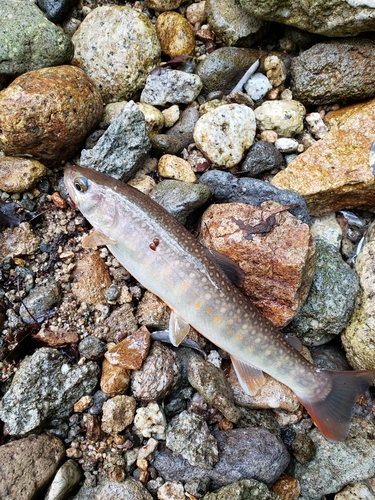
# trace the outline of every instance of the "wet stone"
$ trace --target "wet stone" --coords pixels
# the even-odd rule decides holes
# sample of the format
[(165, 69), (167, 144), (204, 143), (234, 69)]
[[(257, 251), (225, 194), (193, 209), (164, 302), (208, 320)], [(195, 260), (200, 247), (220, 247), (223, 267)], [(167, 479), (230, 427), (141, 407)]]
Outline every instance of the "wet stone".
[[(83, 365), (71, 365), (63, 355), (55, 349), (47, 348), (40, 348), (31, 356), (24, 359), (13, 378), (11, 386), (2, 399), (0, 406), (0, 418), (5, 422), (10, 435), (24, 435), (42, 430), (52, 421), (57, 422), (66, 420), (72, 412), (74, 403), (84, 395), (90, 395), (98, 381), (99, 369), (95, 363), (89, 362)], [(30, 392), (30, 387), (34, 388)]]
[(88, 413), (92, 415), (98, 415), (102, 413), (102, 407), (105, 401), (107, 401), (109, 397), (100, 390), (98, 390), (93, 394), (92, 399), (92, 406), (89, 408)]
[(176, 12), (171, 11), (167, 12), (164, 12), (159, 15), (156, 22), (155, 27), (160, 43), (162, 52), (172, 58), (173, 58), (182, 54), (194, 56), (195, 42), (195, 31), (189, 22), (180, 14)]
[(45, 500), (63, 500), (78, 484), (81, 478), (82, 473), (80, 468), (77, 462), (73, 459), (69, 459), (63, 464), (57, 472), (51, 484), (45, 497)]
[(92, 251), (83, 255), (77, 264), (73, 274), (74, 278), (74, 281), (72, 285), (72, 291), (79, 301), (89, 304), (96, 304), (105, 301), (105, 291), (110, 286), (111, 282), (108, 268), (105, 264), (98, 251)]
[(130, 335), (114, 347), (109, 349), (105, 355), (106, 359), (112, 364), (117, 365), (130, 370), (139, 370), (148, 353), (150, 345), (150, 334), (146, 327), (143, 326), (131, 335)]
[(274, 493), (282, 500), (298, 500), (301, 492), (299, 482), (294, 478), (283, 474), (276, 482), (272, 487), (271, 490)]
[(185, 182), (190, 182), (194, 183), (197, 179), (189, 163), (185, 160), (176, 156), (172, 155), (163, 155), (160, 159), (158, 165), (158, 171), (161, 176), (167, 178), (178, 180)]
[(275, 130), (280, 136), (289, 138), (298, 133), (302, 132), (303, 128), (303, 122), (306, 112), (305, 107), (299, 102), (295, 100), (280, 100), (276, 101), (266, 101), (255, 109), (255, 114), (257, 127), (260, 131), (269, 130)]
[(22, 223), (14, 227), (4, 229), (0, 238), (0, 261), (8, 257), (15, 257), (23, 255), (33, 255), (37, 250), (40, 243), (40, 238), (34, 234), (33, 230), (28, 222), (22, 222)]
[(203, 418), (186, 411), (184, 411), (172, 419), (168, 425), (166, 439), (166, 445), (175, 455), (180, 455), (188, 461), (192, 466), (199, 466), (204, 469), (212, 469), (218, 460), (218, 450), (216, 440), (210, 433), (207, 425)]
[(113, 434), (121, 432), (133, 422), (136, 409), (136, 402), (133, 397), (122, 395), (118, 395), (104, 402), (101, 429), (108, 434)]
[(249, 96), (255, 101), (262, 99), (266, 95), (268, 91), (272, 89), (272, 85), (267, 77), (261, 73), (257, 73), (252, 75), (244, 85), (244, 89)]
[(113, 397), (117, 395), (122, 395), (126, 393), (130, 382), (130, 370), (124, 368), (118, 365), (114, 365), (105, 358), (104, 357), (102, 365), (102, 370), (100, 382), (100, 387), (105, 395)]
[(79, 342), (78, 349), (81, 356), (87, 359), (97, 360), (101, 358), (104, 354), (106, 350), (106, 345), (101, 340), (94, 336), (88, 336), (83, 339)]
[(41, 10), (45, 13), (47, 19), (56, 23), (60, 23), (64, 18), (64, 16), (68, 13), (69, 9), (75, 5), (75, 0), (58, 0), (60, 1), (52, 0), (37, 0), (37, 4)]
[(0, 466), (1, 472), (0, 495), (1, 499), (17, 500), (15, 499), (31, 500), (38, 497), (42, 497), (45, 489), (55, 474), (65, 455), (65, 451), (63, 442), (55, 436), (42, 434), (38, 436), (31, 436), (11, 442), (0, 447)]
[[(152, 146), (156, 151), (167, 154), (177, 154), (181, 152), (185, 146), (185, 142), (183, 137), (175, 137), (170, 135), (164, 134), (155, 134), (151, 139)], [(189, 139), (189, 143), (191, 142)]]
[(161, 111), (155, 107), (148, 104), (142, 103), (137, 103), (137, 108), (143, 113), (145, 121), (148, 137), (151, 137), (156, 134), (160, 133), (160, 132), (164, 126), (164, 121), (165, 123), (164, 117)]
[(10, 157), (0, 157), (0, 190), (11, 193), (24, 191), (34, 187), (38, 180), (46, 174), (46, 167), (41, 163), (36, 160), (24, 158)]
[(23, 321), (28, 324), (35, 323), (36, 319), (42, 317), (46, 313), (61, 300), (60, 286), (55, 282), (52, 281), (43, 285), (36, 287), (30, 291), (29, 295), (23, 300), (23, 303), (20, 308), (20, 315)]
[(255, 142), (248, 152), (241, 166), (241, 171), (247, 172), (253, 176), (259, 175), (259, 174), (280, 166), (283, 161), (283, 157), (277, 148), (271, 143), (264, 141)]
[(156, 106), (164, 106), (170, 104), (189, 104), (198, 96), (202, 88), (202, 84), (198, 75), (186, 73), (182, 71), (162, 69), (159, 73), (150, 74), (147, 79), (140, 99), (142, 102)]

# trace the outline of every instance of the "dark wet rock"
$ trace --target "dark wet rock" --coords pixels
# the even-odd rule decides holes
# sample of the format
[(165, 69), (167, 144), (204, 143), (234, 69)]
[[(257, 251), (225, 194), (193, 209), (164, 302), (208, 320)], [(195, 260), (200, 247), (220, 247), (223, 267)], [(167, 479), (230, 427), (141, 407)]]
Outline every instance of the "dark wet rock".
[(97, 486), (93, 487), (87, 486), (83, 486), (78, 493), (71, 500), (93, 500), (94, 498), (98, 500), (115, 500), (119, 499), (144, 500), (153, 500), (150, 494), (140, 482), (130, 477), (122, 482), (110, 481), (101, 483)]
[(3, 397), (0, 406), (0, 418), (5, 422), (9, 435), (26, 435), (32, 432), (39, 432), (48, 425), (57, 425), (69, 417), (73, 410), (73, 404), (83, 396), (91, 394), (98, 381), (99, 369), (95, 363), (89, 362), (83, 365), (73, 365), (57, 350), (50, 348), (40, 348), (32, 355), (23, 360), (14, 376), (10, 388)]
[(264, 141), (258, 141), (251, 147), (246, 156), (246, 157), (241, 166), (241, 171), (248, 172), (251, 176), (255, 176), (279, 166), (283, 163), (283, 158), (280, 152), (272, 143)]
[(296, 28), (292, 26), (285, 26), (284, 34), (286, 38), (290, 40), (295, 44), (303, 49), (307, 49), (313, 45), (323, 41), (325, 37), (317, 34), (311, 33), (307, 31)]
[(316, 447), (313, 441), (309, 435), (303, 432), (298, 432), (292, 443), (291, 448), (293, 455), (299, 463), (305, 464), (312, 461), (316, 454)]
[(28, 296), (23, 299), (23, 303), (20, 308), (20, 316), (24, 322), (30, 324), (36, 322), (37, 318), (43, 317), (43, 314), (47, 313), (49, 310), (61, 300), (60, 286), (55, 281), (50, 281), (44, 285), (38, 286), (31, 290)]
[(167, 210), (172, 215), (183, 224), (185, 223), (188, 216), (197, 209), (205, 204), (211, 195), (211, 191), (207, 186), (189, 183), (173, 180), (164, 180), (158, 184), (153, 190), (150, 196), (153, 199)]
[[(184, 148), (187, 141), (184, 136), (180, 137), (175, 137), (170, 135), (164, 134), (156, 134), (152, 136), (151, 141), (153, 148), (158, 152), (164, 154), (164, 153), (169, 154), (177, 154), (181, 152)], [(189, 139), (188, 143), (192, 142), (190, 139), (190, 134), (187, 134), (187, 139)]]
[(296, 316), (284, 331), (299, 338), (304, 344), (309, 346), (327, 343), (344, 329), (353, 312), (356, 297), (359, 291), (359, 278), (349, 265), (345, 263), (340, 254), (333, 246), (317, 238), (316, 243), (316, 252), (317, 260), (315, 273), (308, 298)]
[(98, 415), (102, 413), (102, 409), (104, 402), (108, 400), (110, 398), (100, 390), (98, 390), (93, 394), (92, 405), (88, 410), (88, 413), (92, 415)]
[(178, 121), (167, 131), (167, 135), (169, 135), (180, 139), (184, 143), (184, 147), (186, 147), (193, 142), (193, 133), (195, 125), (199, 118), (199, 110), (195, 107), (189, 107), (183, 110)]
[(190, 494), (196, 497), (196, 498), (200, 498), (204, 496), (204, 495), (207, 491), (210, 485), (210, 479), (207, 477), (203, 477), (201, 478), (193, 479), (187, 482), (184, 486), (185, 491)]
[(251, 479), (249, 480), (244, 480), (238, 481), (230, 485), (226, 486), (204, 496), (204, 500), (272, 500), (276, 500), (280, 498), (278, 495), (269, 491), (266, 485), (256, 480)]
[(37, 4), (41, 10), (45, 13), (46, 17), (51, 21), (58, 23), (62, 21), (65, 15), (66, 15), (70, 8), (76, 5), (76, 0), (37, 0)]
[(151, 146), (147, 133), (144, 115), (138, 108), (130, 108), (124, 110), (120, 116), (112, 120), (108, 128), (92, 149), (86, 149), (82, 150), (80, 161), (81, 166), (85, 166), (125, 181), (132, 177), (142, 164)]
[(53, 477), (64, 458), (65, 454), (65, 450), (63, 442), (55, 436), (45, 435), (33, 436), (35, 435), (11, 442), (0, 447), (0, 469), (1, 473), (0, 490), (0, 497), (4, 500), (31, 500), (37, 498), (43, 498), (43, 494), (47, 486)]
[(341, 346), (336, 341), (331, 343), (320, 346), (311, 347), (309, 350), (315, 366), (320, 369), (345, 371), (351, 369), (347, 361), (345, 356), (345, 352)]
[(207, 424), (204, 419), (195, 414), (186, 411), (184, 411), (172, 419), (167, 428), (166, 445), (175, 455), (179, 455), (188, 461), (191, 465), (200, 467), (204, 469), (212, 469), (218, 460), (218, 451), (216, 439), (210, 433)]
[(289, 210), (292, 214), (306, 224), (310, 225), (310, 219), (304, 198), (291, 190), (286, 190), (276, 189), (267, 182), (256, 179), (248, 178), (239, 178), (227, 172), (216, 170), (212, 170), (205, 173), (200, 177), (199, 182), (208, 187), (218, 202), (240, 202), (258, 206), (263, 202), (269, 200), (273, 200), (283, 205), (297, 204), (298, 206)]
[(280, 439), (263, 428), (243, 428), (227, 431), (216, 431), (212, 434), (217, 439), (219, 447), (219, 461), (211, 471), (192, 466), (185, 460), (180, 457), (174, 457), (170, 451), (160, 452), (153, 463), (159, 473), (166, 481), (188, 481), (194, 478), (208, 477), (212, 480), (212, 488), (218, 488), (243, 479), (255, 479), (271, 485), (280, 475), (289, 463), (289, 455), (284, 445)]
[(95, 360), (101, 358), (104, 354), (106, 350), (106, 344), (98, 338), (94, 336), (88, 336), (83, 339), (79, 342), (78, 349), (81, 356), (87, 359)]
[(195, 356), (190, 356), (188, 363), (188, 375), (189, 383), (200, 393), (202, 397), (219, 410), (230, 422), (236, 422), (241, 418), (241, 414), (234, 404), (234, 398), (232, 388), (227, 380), (223, 371), (212, 364)]
[(294, 99), (298, 100), (307, 105), (333, 103), (345, 100), (361, 100), (375, 96), (375, 69), (371, 61), (375, 61), (375, 40), (358, 39), (346, 39), (323, 42), (315, 45), (301, 54), (300, 56), (293, 59), (291, 67), (291, 74), (292, 78), (291, 87)]
[(0, 35), (1, 40), (0, 51), (0, 76), (15, 76), (32, 70), (69, 63), (73, 56), (73, 45), (68, 36), (51, 22), (47, 20), (40, 10), (31, 2), (26, 2), (19, 0), (1, 0)]

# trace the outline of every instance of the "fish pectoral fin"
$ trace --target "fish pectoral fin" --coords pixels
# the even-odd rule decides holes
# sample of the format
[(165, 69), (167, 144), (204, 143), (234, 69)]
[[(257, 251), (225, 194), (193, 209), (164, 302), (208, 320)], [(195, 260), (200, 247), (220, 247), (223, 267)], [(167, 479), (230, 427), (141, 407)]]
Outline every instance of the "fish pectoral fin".
[(85, 248), (89, 248), (106, 245), (114, 245), (118, 242), (106, 236), (102, 233), (94, 229), (94, 230), (82, 240), (82, 246)]
[(232, 284), (238, 287), (242, 286), (245, 278), (245, 274), (238, 264), (228, 257), (220, 253), (213, 249), (206, 248), (207, 252), (228, 278)]
[(172, 310), (170, 317), (169, 324), (169, 336), (171, 344), (177, 347), (185, 338), (189, 332), (190, 328), (190, 324), (186, 322)]
[(295, 336), (288, 336), (290, 337), (286, 337), (286, 340), (290, 346), (291, 346), (299, 352), (301, 352), (303, 347), (303, 346), (300, 340)]
[(265, 378), (263, 372), (259, 369), (247, 363), (246, 363), (232, 355), (230, 355), (232, 363), (240, 385), (243, 391), (247, 394), (253, 396), (256, 394), (265, 383)]

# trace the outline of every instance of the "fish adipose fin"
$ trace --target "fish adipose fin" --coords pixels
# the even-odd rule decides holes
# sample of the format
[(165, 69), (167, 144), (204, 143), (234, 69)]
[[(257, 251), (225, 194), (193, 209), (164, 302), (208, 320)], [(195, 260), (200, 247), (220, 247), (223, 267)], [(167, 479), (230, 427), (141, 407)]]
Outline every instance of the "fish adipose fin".
[(115, 245), (116, 241), (106, 236), (100, 232), (94, 229), (91, 233), (84, 238), (83, 237), (82, 244), (83, 248), (89, 248), (106, 245)]
[(231, 360), (236, 374), (240, 385), (242, 389), (245, 393), (249, 395), (254, 396), (265, 383), (265, 378), (263, 372), (259, 369), (231, 355)]
[(169, 325), (169, 336), (171, 344), (177, 347), (185, 338), (189, 332), (190, 328), (190, 324), (186, 322), (173, 311), (172, 311), (170, 316)]
[(360, 395), (364, 393), (375, 379), (375, 370), (367, 371), (346, 371), (344, 372), (323, 370), (321, 373), (322, 377), (329, 378), (331, 382), (331, 390), (323, 399), (315, 401), (310, 401), (297, 395), (300, 401), (311, 416), (319, 429), (326, 438), (331, 441), (336, 442), (345, 440), (349, 431), (352, 407)]

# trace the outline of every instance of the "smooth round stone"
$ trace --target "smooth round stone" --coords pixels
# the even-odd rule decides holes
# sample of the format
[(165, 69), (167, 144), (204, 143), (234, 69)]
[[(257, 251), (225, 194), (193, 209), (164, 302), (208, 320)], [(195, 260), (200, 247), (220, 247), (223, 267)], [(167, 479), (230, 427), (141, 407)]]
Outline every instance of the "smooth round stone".
[(281, 137), (291, 137), (295, 134), (302, 132), (303, 128), (303, 121), (306, 113), (306, 109), (300, 102), (293, 100), (286, 101), (284, 100), (276, 100), (274, 101), (265, 101), (262, 105), (255, 109), (255, 114), (257, 125), (260, 131), (267, 130), (275, 130)]
[(88, 76), (92, 78), (100, 90), (105, 102), (112, 102), (130, 98), (135, 92), (143, 87), (148, 74), (160, 63), (160, 46), (154, 26), (145, 14), (128, 6), (103, 6), (95, 9), (86, 17), (72, 38), (75, 48), (74, 62), (82, 68)]
[(103, 109), (102, 99), (98, 90), (81, 69), (74, 66), (59, 66), (57, 67), (40, 69), (22, 75), (17, 78), (5, 89), (0, 94), (0, 148), (7, 155), (28, 154), (41, 161), (54, 162), (66, 160), (70, 158), (99, 120)]
[(155, 26), (160, 43), (162, 52), (172, 58), (182, 54), (185, 55), (193, 55), (195, 48), (195, 31), (189, 22), (180, 14), (171, 10), (171, 12), (162, 12), (157, 19)]
[(185, 146), (184, 141), (180, 138), (172, 135), (162, 134), (155, 134), (151, 139), (151, 141), (153, 148), (160, 152), (170, 154), (177, 154), (181, 152)]
[(257, 73), (252, 75), (249, 79), (244, 86), (246, 93), (255, 101), (262, 99), (266, 95), (268, 91), (272, 89), (272, 85), (267, 77), (261, 73)]
[(81, 469), (76, 461), (72, 459), (69, 459), (63, 464), (57, 472), (48, 491), (46, 495), (45, 500), (61, 500), (65, 499), (69, 492), (71, 492), (75, 486), (79, 483), (82, 473)]
[(157, 11), (157, 12), (170, 11), (174, 10), (179, 8), (180, 6), (184, 1), (185, 0), (146, 0), (146, 5), (151, 9), (153, 9)]
[(11, 193), (24, 191), (33, 187), (39, 179), (46, 174), (46, 167), (41, 163), (33, 159), (18, 157), (0, 157), (0, 190)]
[(186, 10), (186, 17), (189, 22), (193, 25), (197, 23), (203, 24), (206, 18), (205, 9), (205, 2), (204, 0), (197, 3), (194, 3), (188, 6)]
[(196, 177), (189, 163), (185, 160), (176, 156), (172, 155), (163, 155), (159, 161), (158, 167), (158, 171), (161, 176), (166, 178), (178, 180), (186, 182), (196, 182)]
[(178, 105), (173, 105), (168, 108), (162, 111), (162, 112), (164, 119), (164, 123), (165, 127), (169, 128), (171, 127), (179, 120), (180, 116), (180, 111)]
[(275, 145), (275, 146), (280, 152), (285, 153), (291, 153), (297, 151), (298, 146), (299, 144), (297, 140), (291, 138), (287, 138), (283, 137), (276, 140)]
[(230, 168), (238, 164), (242, 159), (245, 150), (249, 148), (253, 143), (256, 129), (256, 125), (254, 113), (251, 108), (243, 105), (233, 104), (227, 104), (219, 107), (207, 113), (200, 118), (196, 124), (194, 131), (194, 139), (197, 146), (212, 163), (221, 167)]

